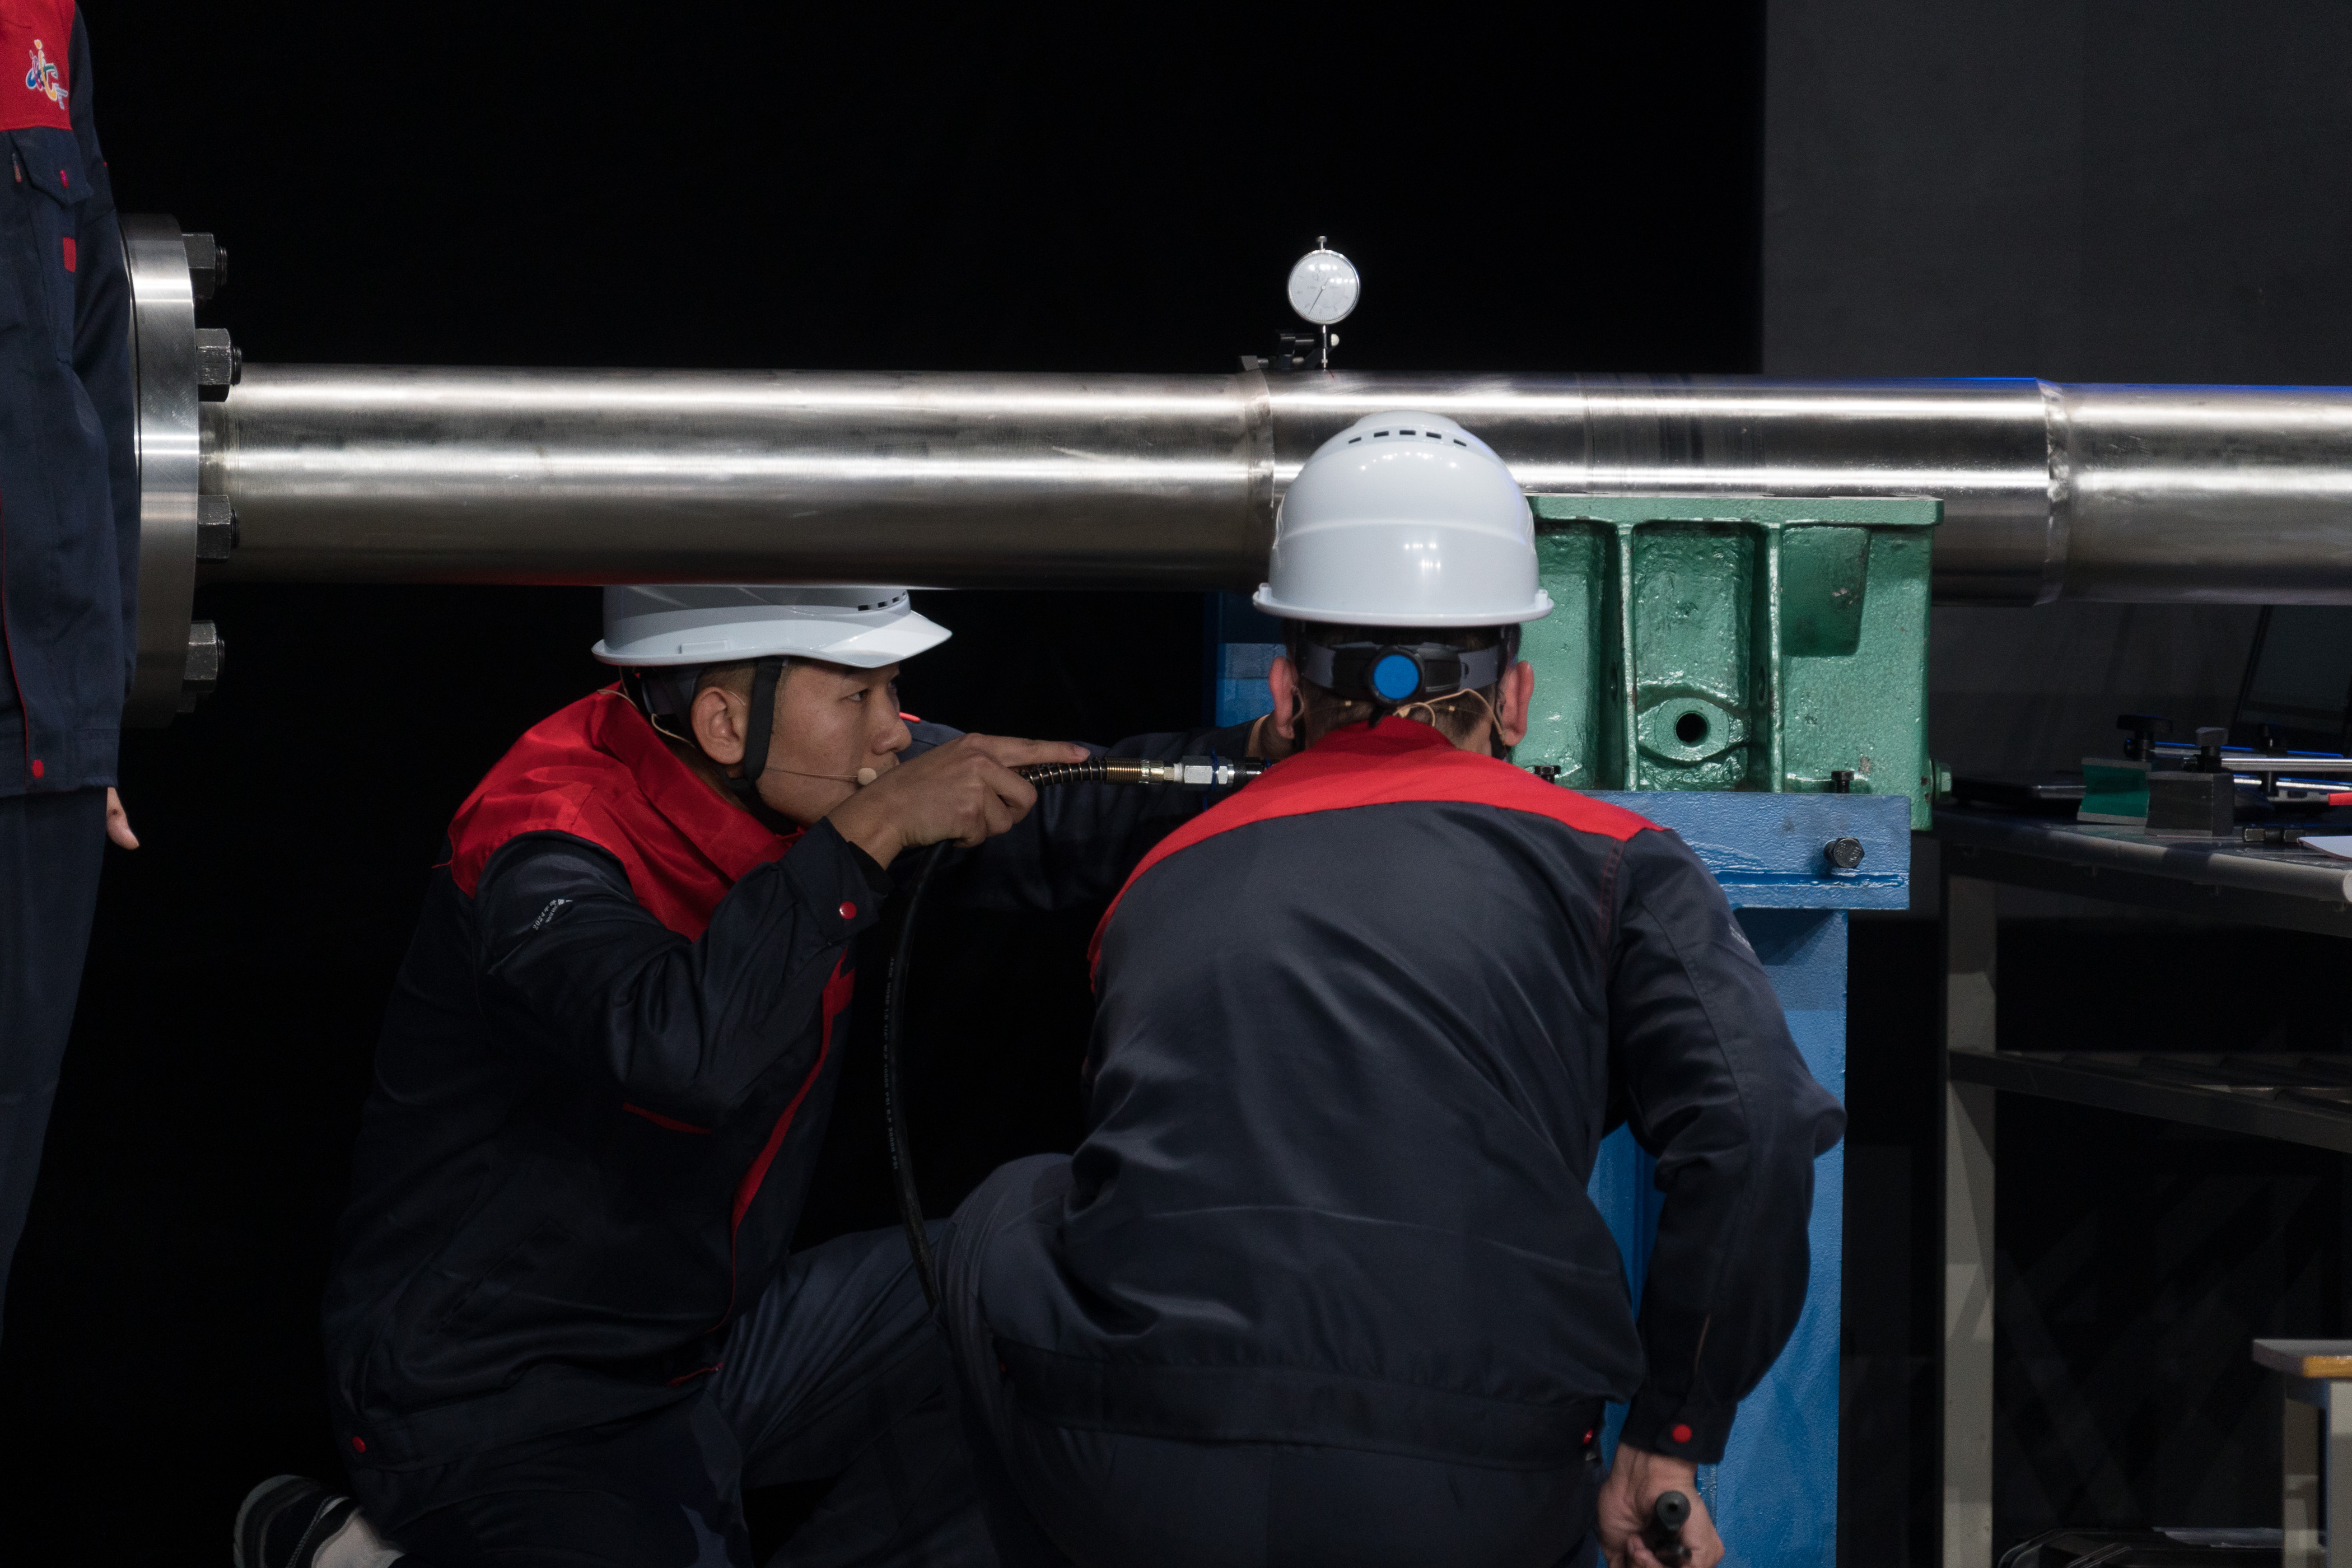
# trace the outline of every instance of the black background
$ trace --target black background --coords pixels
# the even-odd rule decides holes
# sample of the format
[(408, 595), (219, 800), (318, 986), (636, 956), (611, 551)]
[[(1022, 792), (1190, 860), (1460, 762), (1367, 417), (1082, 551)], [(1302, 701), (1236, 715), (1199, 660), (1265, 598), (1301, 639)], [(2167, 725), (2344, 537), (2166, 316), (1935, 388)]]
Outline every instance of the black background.
[[(1046, 16), (969, 7), (146, 5), (92, 4), (96, 113), (123, 211), (167, 211), (231, 247), (230, 285), (212, 312), (256, 361), (1221, 372), (1291, 325), (1280, 289), (1289, 262), (1326, 234), (1368, 280), (1339, 362), (1369, 369), (1743, 372), (1758, 368), (1763, 7), (1408, 8), (1349, 16), (1235, 7)], [(214, 1558), (245, 1488), (284, 1468), (329, 1476), (315, 1328), (316, 1298), (376, 1021), (448, 813), (516, 733), (599, 681), (593, 590), (280, 587), (201, 590), (232, 649), (220, 695), (168, 731), (127, 737), (122, 787), (144, 848), (110, 857), (81, 1005), (0, 1348), (0, 1558), (102, 1562)], [(959, 636), (909, 670), (904, 694), (917, 712), (976, 729), (1098, 738), (1194, 721), (1202, 702), (1199, 595), (959, 594), (926, 605)], [(1013, 1082), (1051, 1083), (1085, 1024), (1070, 952), (1083, 925), (1017, 973), (933, 994)], [(935, 1088), (917, 1130), (954, 1128), (948, 1175), (1035, 1148), (1068, 1105), (975, 1127)], [(879, 1163), (843, 1152), (827, 1203), (837, 1220), (886, 1213)]]

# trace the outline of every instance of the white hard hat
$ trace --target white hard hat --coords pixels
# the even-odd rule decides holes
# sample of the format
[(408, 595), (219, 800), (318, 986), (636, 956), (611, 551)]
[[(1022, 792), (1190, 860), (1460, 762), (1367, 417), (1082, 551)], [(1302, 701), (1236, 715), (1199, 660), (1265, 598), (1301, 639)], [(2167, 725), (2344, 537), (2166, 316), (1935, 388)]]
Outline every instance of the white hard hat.
[(892, 586), (840, 586), (677, 584), (608, 586), (604, 591), (604, 637), (592, 649), (595, 658), (609, 664), (644, 668), (719, 664), (777, 656), (805, 658), (867, 669), (901, 661), (946, 641), (951, 633), (911, 609), (908, 589)]
[(1366, 418), (1322, 444), (1292, 481), (1278, 512), (1268, 580), (1255, 595), (1255, 605), (1270, 616), (1307, 621), (1403, 626), (1477, 626), (1524, 622), (1548, 616), (1553, 605), (1538, 584), (1531, 511), (1515, 479), (1490, 447), (1450, 419), (1424, 413), (1393, 412)]

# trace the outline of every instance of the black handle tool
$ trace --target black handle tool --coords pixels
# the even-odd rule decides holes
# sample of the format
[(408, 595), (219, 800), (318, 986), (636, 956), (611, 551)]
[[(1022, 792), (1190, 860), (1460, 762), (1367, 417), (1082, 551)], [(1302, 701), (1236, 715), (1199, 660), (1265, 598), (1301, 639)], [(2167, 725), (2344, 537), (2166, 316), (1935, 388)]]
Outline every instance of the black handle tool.
[(1660, 1495), (1654, 1502), (1651, 1520), (1644, 1527), (1643, 1540), (1652, 1553), (1664, 1568), (1685, 1568), (1690, 1560), (1690, 1551), (1681, 1541), (1681, 1530), (1690, 1515), (1690, 1505), (1686, 1497), (1679, 1491), (1670, 1490)]

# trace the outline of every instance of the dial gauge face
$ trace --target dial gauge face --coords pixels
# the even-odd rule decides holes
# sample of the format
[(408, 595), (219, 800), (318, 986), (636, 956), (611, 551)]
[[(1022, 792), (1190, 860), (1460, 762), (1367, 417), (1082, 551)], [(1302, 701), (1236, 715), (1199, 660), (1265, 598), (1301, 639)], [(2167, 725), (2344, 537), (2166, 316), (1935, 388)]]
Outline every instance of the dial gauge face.
[(1328, 325), (1343, 321), (1357, 305), (1360, 288), (1360, 274), (1345, 256), (1328, 249), (1318, 249), (1302, 258), (1292, 268), (1287, 284), (1288, 300), (1298, 315), (1313, 324)]

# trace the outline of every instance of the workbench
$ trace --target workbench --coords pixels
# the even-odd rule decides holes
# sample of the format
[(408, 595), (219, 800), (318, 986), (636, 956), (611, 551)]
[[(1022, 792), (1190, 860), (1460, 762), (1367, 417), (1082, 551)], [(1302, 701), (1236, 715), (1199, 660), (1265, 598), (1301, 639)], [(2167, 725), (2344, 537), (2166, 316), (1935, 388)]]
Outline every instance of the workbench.
[(1943, 1568), (1992, 1568), (1995, 1114), (1999, 1093), (2018, 1093), (2352, 1153), (2352, 1060), (2336, 1054), (2122, 1050), (2001, 1050), (1996, 1029), (1997, 890), (2003, 884), (2236, 923), (2352, 937), (2352, 863), (2290, 845), (2249, 846), (2239, 839), (2155, 838), (2136, 828), (2090, 825), (1974, 807), (1937, 807), (1932, 832), (1941, 854), (1945, 1268), (1942, 1449)]

